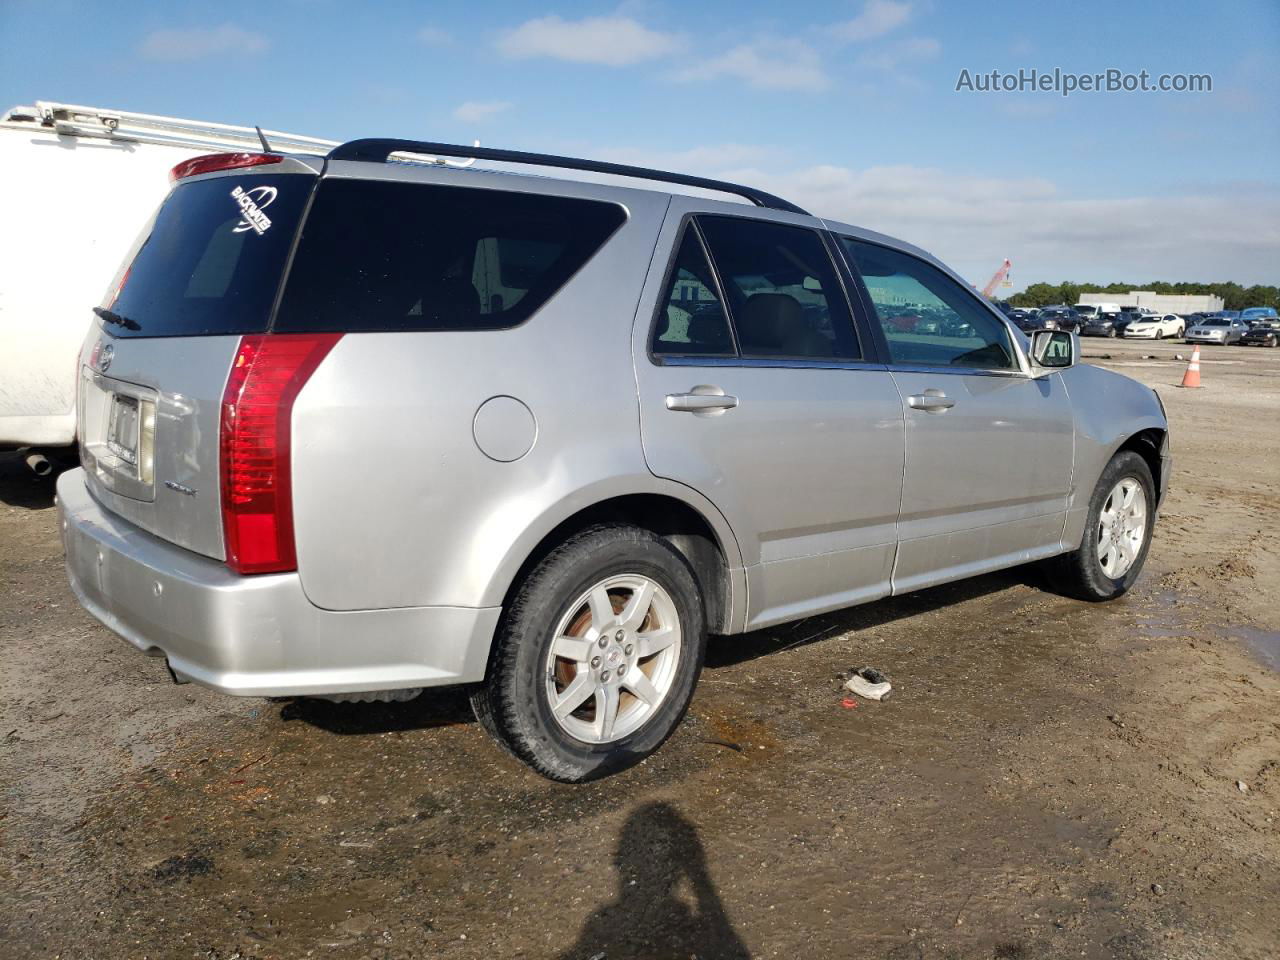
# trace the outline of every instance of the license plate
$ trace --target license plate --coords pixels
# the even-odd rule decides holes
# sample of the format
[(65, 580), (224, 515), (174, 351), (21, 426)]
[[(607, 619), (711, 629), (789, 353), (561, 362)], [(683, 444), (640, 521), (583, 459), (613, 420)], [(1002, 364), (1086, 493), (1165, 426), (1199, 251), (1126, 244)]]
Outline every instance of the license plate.
[(115, 394), (112, 401), (109, 419), (106, 444), (110, 452), (120, 459), (136, 467), (139, 442), (139, 404), (137, 398)]

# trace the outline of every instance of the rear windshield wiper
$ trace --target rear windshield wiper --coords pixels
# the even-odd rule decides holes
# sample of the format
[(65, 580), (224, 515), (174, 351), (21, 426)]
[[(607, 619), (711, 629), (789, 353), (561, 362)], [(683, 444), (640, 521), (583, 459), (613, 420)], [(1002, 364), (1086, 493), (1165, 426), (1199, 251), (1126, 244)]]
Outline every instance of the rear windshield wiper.
[(136, 331), (141, 329), (141, 325), (134, 321), (110, 310), (96, 306), (92, 308), (95, 315), (96, 315), (106, 323), (118, 325), (130, 330)]

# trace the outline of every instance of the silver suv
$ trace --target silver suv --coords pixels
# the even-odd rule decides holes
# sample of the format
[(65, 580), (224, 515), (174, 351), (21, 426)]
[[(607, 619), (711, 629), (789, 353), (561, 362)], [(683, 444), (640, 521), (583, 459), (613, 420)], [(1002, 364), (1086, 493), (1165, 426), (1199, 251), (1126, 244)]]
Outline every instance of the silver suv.
[[(700, 671), (707, 634), (734, 634), (1014, 565), (1055, 557), (1060, 588), (1097, 601), (1124, 594), (1141, 570), (1170, 471), (1166, 417), (1155, 393), (1128, 378), (1076, 362), (1078, 340), (1068, 331), (1036, 331), (1030, 342), (952, 272), (920, 249), (863, 229), (816, 218), (769, 194), (730, 184), (590, 161), (401, 141), (353, 141), (322, 157), (226, 154), (185, 162), (100, 307), (78, 365), (82, 468), (62, 475), (57, 490), (71, 586), (87, 609), (139, 649), (166, 658), (173, 676), (237, 695), (396, 699), (425, 687), (470, 683), (478, 719), (517, 756), (555, 780), (582, 781), (631, 765), (655, 750), (681, 721)], [(447, 155), (633, 177), (626, 186), (443, 166)]]

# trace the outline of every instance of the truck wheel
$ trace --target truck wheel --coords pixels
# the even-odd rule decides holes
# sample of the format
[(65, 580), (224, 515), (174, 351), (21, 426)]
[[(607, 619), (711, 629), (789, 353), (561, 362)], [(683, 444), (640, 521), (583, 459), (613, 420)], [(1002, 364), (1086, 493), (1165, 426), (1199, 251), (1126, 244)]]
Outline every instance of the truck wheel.
[(677, 727), (687, 708), (702, 666), (705, 647), (704, 610), (698, 584), (686, 560), (666, 541), (647, 530), (623, 524), (593, 526), (565, 542), (543, 559), (517, 588), (497, 632), (486, 684), (471, 696), (477, 718), (510, 752), (549, 779), (576, 784), (630, 767), (656, 750)]
[(1126, 593), (1140, 573), (1149, 549), (1156, 505), (1154, 482), (1146, 461), (1136, 453), (1123, 451), (1114, 456), (1103, 471), (1092, 495), (1082, 544), (1078, 550), (1057, 559), (1055, 580), (1066, 593), (1088, 601), (1111, 600)]

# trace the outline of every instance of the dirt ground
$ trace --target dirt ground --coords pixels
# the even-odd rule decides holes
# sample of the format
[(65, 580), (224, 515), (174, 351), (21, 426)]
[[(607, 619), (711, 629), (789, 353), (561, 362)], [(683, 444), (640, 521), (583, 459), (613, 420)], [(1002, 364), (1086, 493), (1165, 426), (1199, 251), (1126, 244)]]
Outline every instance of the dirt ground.
[[(1144, 577), (1124, 600), (1091, 606), (1053, 595), (1037, 569), (1011, 571), (715, 643), (688, 719), (664, 749), (639, 767), (601, 783), (573, 788), (545, 782), (494, 748), (456, 693), (429, 694), (404, 705), (356, 705), (238, 700), (170, 682), (162, 662), (142, 657), (81, 611), (66, 587), (49, 483), (28, 478), (11, 455), (0, 462), (0, 957), (103, 958), (486, 958), (770, 957), (929, 958), (1264, 958), (1280, 954), (1280, 543), (1275, 523), (1280, 472), (1280, 350), (1207, 348), (1203, 391), (1178, 391), (1186, 346), (1085, 340), (1086, 356), (1158, 388), (1171, 417), (1177, 469)], [(843, 708), (836, 673), (866, 663), (884, 670), (896, 685), (892, 700)]]

